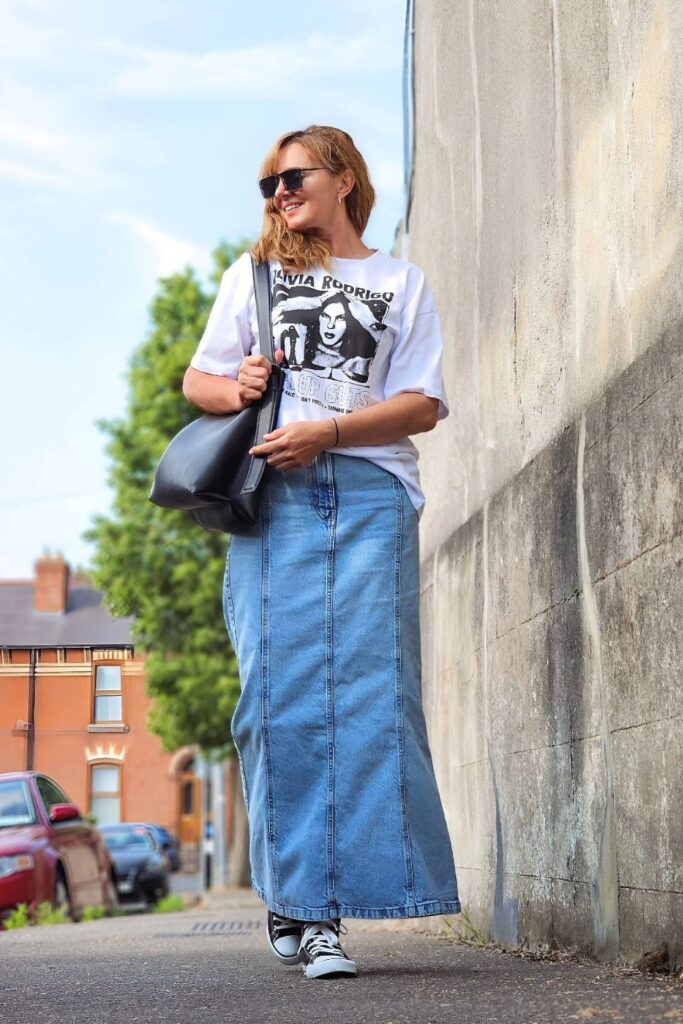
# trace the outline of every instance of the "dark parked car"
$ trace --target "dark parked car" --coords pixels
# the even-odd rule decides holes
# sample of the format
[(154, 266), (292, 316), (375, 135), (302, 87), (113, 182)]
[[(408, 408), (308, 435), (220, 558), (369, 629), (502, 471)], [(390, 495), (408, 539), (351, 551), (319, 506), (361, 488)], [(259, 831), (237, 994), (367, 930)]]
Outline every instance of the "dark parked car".
[(158, 844), (166, 854), (168, 858), (169, 866), (171, 872), (178, 871), (181, 867), (179, 843), (176, 837), (171, 834), (166, 828), (150, 823), (139, 823), (151, 831)]
[(118, 903), (111, 859), (97, 829), (83, 819), (78, 808), (71, 802), (67, 794), (50, 778), (38, 772), (0, 773), (0, 920), (23, 902), (35, 907), (44, 901), (66, 910), (72, 918), (78, 918), (86, 905), (99, 905), (111, 910)]
[(124, 823), (98, 826), (114, 864), (117, 891), (120, 902), (143, 902), (154, 904), (170, 892), (167, 857), (146, 825)]

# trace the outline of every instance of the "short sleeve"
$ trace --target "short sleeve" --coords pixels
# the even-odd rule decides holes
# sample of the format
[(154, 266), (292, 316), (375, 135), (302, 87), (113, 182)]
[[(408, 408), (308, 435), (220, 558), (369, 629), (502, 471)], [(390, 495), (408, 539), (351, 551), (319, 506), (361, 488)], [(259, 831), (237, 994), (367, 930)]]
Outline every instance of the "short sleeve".
[(443, 419), (449, 414), (442, 372), (442, 356), (443, 346), (440, 321), (431, 289), (422, 271), (417, 267), (411, 265), (408, 276), (400, 330), (390, 354), (387, 374), (384, 387), (385, 399), (407, 392), (417, 392), (439, 400), (438, 419)]
[(254, 303), (254, 295), (250, 256), (246, 252), (225, 271), (204, 332), (190, 364), (194, 369), (211, 374), (231, 377), (236, 379), (242, 360), (253, 351), (255, 341), (249, 324)]

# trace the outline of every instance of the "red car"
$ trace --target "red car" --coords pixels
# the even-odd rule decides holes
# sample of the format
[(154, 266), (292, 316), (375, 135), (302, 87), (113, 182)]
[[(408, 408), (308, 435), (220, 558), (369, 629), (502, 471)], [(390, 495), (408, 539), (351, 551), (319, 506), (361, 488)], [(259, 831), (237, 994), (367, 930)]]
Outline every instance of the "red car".
[(0, 921), (22, 902), (36, 906), (44, 901), (65, 909), (72, 918), (78, 918), (86, 905), (104, 906), (111, 911), (118, 903), (111, 859), (99, 831), (82, 818), (79, 810), (60, 787), (50, 778), (38, 772), (0, 773)]

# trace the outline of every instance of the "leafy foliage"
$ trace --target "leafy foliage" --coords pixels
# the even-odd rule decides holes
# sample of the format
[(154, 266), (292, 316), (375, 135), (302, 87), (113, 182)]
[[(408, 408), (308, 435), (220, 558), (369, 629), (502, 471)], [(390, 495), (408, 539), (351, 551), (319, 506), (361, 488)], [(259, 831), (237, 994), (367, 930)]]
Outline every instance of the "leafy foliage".
[(40, 903), (36, 910), (34, 924), (39, 926), (42, 925), (54, 925), (58, 924), (71, 923), (71, 919), (69, 915), (68, 910), (64, 907), (55, 907), (48, 901)]
[(3, 921), (3, 927), (8, 930), (14, 930), (26, 927), (30, 924), (31, 918), (27, 902), (20, 902), (17, 906)]
[(107, 909), (101, 905), (88, 905), (84, 907), (81, 919), (84, 922), (102, 919), (107, 916)]
[(157, 913), (168, 913), (184, 911), (187, 906), (183, 897), (179, 894), (171, 894), (161, 898), (154, 906), (153, 911)]
[(3, 927), (9, 931), (31, 926), (62, 924), (71, 922), (67, 909), (54, 907), (49, 901), (38, 903), (32, 900), (30, 903), (22, 902), (3, 920)]
[[(158, 508), (147, 501), (156, 465), (170, 438), (199, 414), (182, 396), (182, 379), (203, 331), (215, 296), (204, 291), (193, 270), (189, 269), (161, 280), (150, 307), (151, 329), (147, 338), (134, 352), (129, 366), (126, 415), (97, 424), (109, 438), (107, 450), (111, 463), (108, 479), (114, 495), (110, 516), (97, 516), (85, 537), (96, 544), (90, 578), (104, 592), (109, 609), (115, 616), (134, 616), (133, 635), (136, 646), (147, 653), (146, 672), (148, 693), (155, 699), (148, 726), (160, 736), (165, 752), (196, 742), (203, 750), (226, 756), (232, 752), (229, 725), (239, 691), (237, 664), (225, 631), (222, 607), (222, 584), (227, 536), (203, 532), (186, 513)], [(216, 286), (225, 268), (250, 246), (246, 241), (234, 246), (223, 243), (214, 253)]]

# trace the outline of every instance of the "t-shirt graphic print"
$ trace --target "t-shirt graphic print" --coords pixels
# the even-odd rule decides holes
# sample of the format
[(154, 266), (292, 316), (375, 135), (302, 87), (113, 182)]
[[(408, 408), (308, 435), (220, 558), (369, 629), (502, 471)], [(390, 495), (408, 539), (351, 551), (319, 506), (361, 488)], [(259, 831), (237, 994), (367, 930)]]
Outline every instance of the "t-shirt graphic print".
[(281, 270), (275, 270), (273, 285), (273, 332), (275, 345), (284, 351), (283, 367), (288, 371), (285, 376), (285, 394), (304, 403), (312, 403), (332, 412), (343, 414), (368, 407), (369, 401), (369, 374), (383, 334), (387, 329), (386, 321), (394, 292), (373, 293), (368, 288), (343, 282), (331, 275), (324, 275), (318, 287), (315, 283), (315, 276), (308, 274), (286, 274)]
[[(340, 434), (343, 442), (343, 417), (406, 392), (415, 392), (439, 399), (439, 419), (448, 414), (441, 367), (442, 345), (440, 323), (429, 284), (420, 268), (377, 250), (366, 259), (333, 259), (330, 271), (317, 265), (302, 273), (285, 272), (277, 261), (271, 261), (272, 324), (274, 345), (283, 351), (284, 385), (277, 426), (339, 417)], [(227, 269), (191, 365), (199, 371), (236, 379), (244, 357), (260, 352), (251, 260), (246, 252)], [(417, 466), (417, 450), (408, 436), (390, 443), (335, 447), (335, 453), (368, 459), (400, 478), (419, 513), (424, 503)]]

